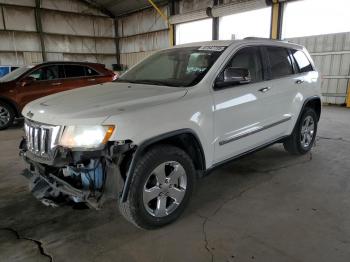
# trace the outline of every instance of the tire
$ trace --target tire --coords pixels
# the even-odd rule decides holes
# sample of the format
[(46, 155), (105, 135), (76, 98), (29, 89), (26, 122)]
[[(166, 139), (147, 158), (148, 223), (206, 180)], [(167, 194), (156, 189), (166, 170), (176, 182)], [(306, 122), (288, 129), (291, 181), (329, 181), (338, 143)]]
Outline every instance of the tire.
[[(153, 229), (161, 227), (173, 222), (181, 215), (188, 204), (194, 189), (196, 180), (196, 174), (193, 162), (189, 156), (182, 150), (176, 147), (169, 145), (160, 145), (152, 148), (144, 154), (144, 155), (136, 164), (127, 199), (125, 203), (119, 202), (119, 209), (123, 216), (130, 222), (140, 228), (147, 229)], [(161, 177), (164, 169), (165, 180)], [(155, 194), (158, 197), (152, 198)], [(172, 198), (176, 194), (176, 198)]]
[[(311, 149), (313, 147), (317, 132), (318, 117), (314, 109), (306, 107), (303, 112), (293, 131), (290, 137), (287, 138), (283, 143), (285, 150), (294, 155), (303, 155), (309, 152)], [(312, 129), (310, 124), (308, 129), (306, 129), (307, 121), (310, 121), (309, 125), (312, 121), (313, 127)]]
[(0, 130), (2, 130), (6, 129), (13, 124), (14, 118), (15, 118), (15, 114), (13, 108), (9, 105), (8, 104), (1, 101), (0, 102)]

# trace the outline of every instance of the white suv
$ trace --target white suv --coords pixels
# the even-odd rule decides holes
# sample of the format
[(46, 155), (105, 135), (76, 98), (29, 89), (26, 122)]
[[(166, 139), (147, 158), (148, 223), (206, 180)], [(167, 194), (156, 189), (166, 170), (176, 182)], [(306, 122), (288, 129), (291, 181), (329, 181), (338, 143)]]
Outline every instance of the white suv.
[(158, 52), (139, 63), (114, 82), (63, 92), (34, 101), (24, 108), (26, 138), (21, 143), (21, 154), (28, 164), (28, 168), (22, 173), (30, 179), (32, 193), (46, 205), (55, 206), (67, 200), (77, 203), (82, 202), (91, 207), (100, 208), (105, 200), (111, 198), (118, 201), (121, 212), (129, 221), (142, 228), (155, 228), (169, 223), (178, 218), (188, 204), (197, 178), (225, 162), (277, 142), (282, 142), (288, 152), (295, 154), (306, 154), (312, 147), (315, 139), (321, 108), (319, 76), (307, 51), (301, 46), (286, 42), (251, 38), (238, 41), (215, 41), (177, 46)]

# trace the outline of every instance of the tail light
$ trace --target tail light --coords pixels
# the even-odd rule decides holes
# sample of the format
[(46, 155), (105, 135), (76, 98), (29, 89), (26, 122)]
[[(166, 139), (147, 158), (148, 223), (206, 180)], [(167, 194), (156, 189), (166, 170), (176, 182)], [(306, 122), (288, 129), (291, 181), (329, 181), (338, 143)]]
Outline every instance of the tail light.
[(117, 73), (113, 73), (113, 81), (119, 78), (119, 74)]

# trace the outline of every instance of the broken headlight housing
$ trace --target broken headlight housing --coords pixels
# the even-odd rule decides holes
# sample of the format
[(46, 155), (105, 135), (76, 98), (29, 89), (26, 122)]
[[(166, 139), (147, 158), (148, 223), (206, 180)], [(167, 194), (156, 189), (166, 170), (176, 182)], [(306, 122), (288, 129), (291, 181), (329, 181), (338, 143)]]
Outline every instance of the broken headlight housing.
[(82, 126), (66, 126), (63, 131), (58, 144), (61, 146), (73, 149), (79, 148), (80, 149), (96, 149), (101, 147), (107, 143), (113, 132), (116, 126), (111, 125), (101, 126), (103, 125), (87, 126), (80, 125)]

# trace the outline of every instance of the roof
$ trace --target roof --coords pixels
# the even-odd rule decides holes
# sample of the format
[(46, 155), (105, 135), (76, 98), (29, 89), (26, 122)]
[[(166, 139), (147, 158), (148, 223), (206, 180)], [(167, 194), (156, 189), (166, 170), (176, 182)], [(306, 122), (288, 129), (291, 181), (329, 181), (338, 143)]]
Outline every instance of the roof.
[(87, 62), (81, 61), (83, 62), (67, 61), (46, 61), (48, 62), (44, 62), (40, 63), (40, 65), (55, 64), (80, 64), (97, 65), (103, 65), (100, 63), (91, 62)]
[[(85, 2), (98, 8), (105, 13), (111, 16), (120, 16), (129, 13), (141, 10), (151, 6), (149, 2), (146, 0), (141, 1), (139, 0), (82, 0)], [(154, 1), (157, 5), (162, 4), (164, 4), (168, 2), (167, 0), (154, 0)]]
[(232, 43), (237, 41), (232, 40), (213, 40), (213, 41), (195, 42), (190, 43), (186, 44), (182, 44), (174, 46), (174, 48), (180, 47), (184, 47), (207, 46), (228, 46), (232, 44)]
[(196, 42), (173, 46), (176, 48), (186, 47), (207, 46), (229, 46), (234, 44), (255, 43), (274, 45), (279, 46), (283, 46), (293, 48), (298, 48), (296, 49), (304, 48), (300, 45), (296, 44), (286, 41), (278, 40), (274, 40), (265, 38), (261, 38), (250, 37), (240, 40), (217, 40), (201, 42)]

